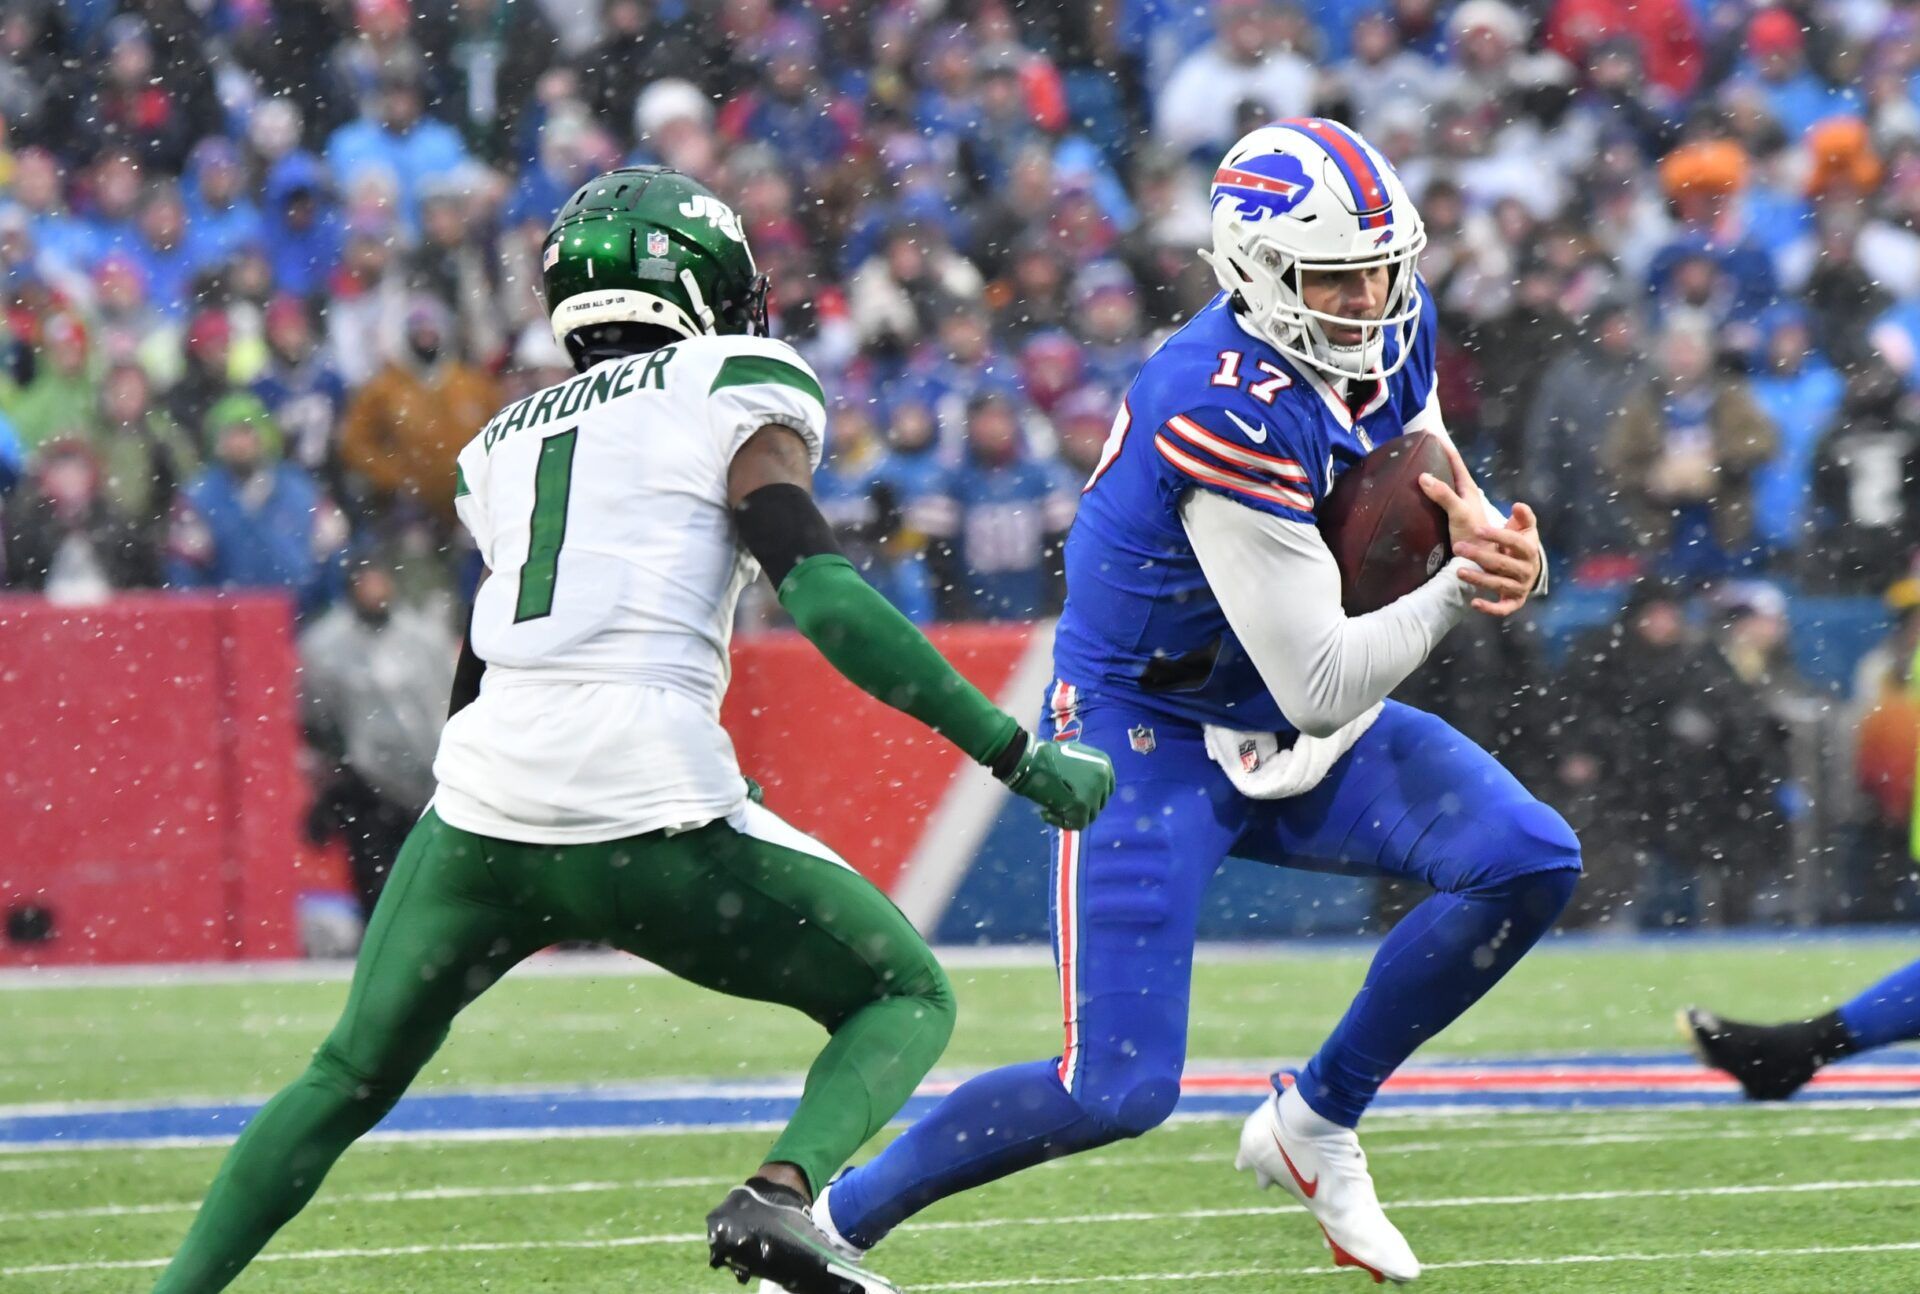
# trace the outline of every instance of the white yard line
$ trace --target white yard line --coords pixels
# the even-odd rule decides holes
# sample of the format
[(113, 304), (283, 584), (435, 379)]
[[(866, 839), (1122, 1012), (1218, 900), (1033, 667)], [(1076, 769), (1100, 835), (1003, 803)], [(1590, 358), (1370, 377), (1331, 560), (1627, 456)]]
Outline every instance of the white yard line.
[[(1734, 1248), (1662, 1253), (1628, 1253), (1470, 1259), (1422, 1264), (1423, 1271), (1508, 1267), (1546, 1267), (1624, 1263), (1659, 1263), (1860, 1255), (1920, 1251), (1920, 1242), (1891, 1242), (1879, 1244), (1785, 1248)], [(1240, 1279), (1274, 1276), (1316, 1276), (1337, 1274), (1341, 1269), (1329, 1265), (1303, 1268), (1249, 1267), (1170, 1273), (1140, 1273), (1069, 1277), (1045, 1277), (916, 1284), (912, 1289), (928, 1291), (964, 1291)]]
[[(726, 1187), (739, 1183), (738, 1175), (621, 1180), (588, 1180), (558, 1183), (533, 1183), (513, 1185), (439, 1187), (408, 1190), (330, 1194), (322, 1198), (325, 1205), (381, 1204), (500, 1198), (556, 1196), (629, 1191)], [(139, 1204), (118, 1204), (0, 1213), (0, 1224), (11, 1223), (194, 1212), (199, 1208), (199, 1200)]]
[[(1528, 1206), (1632, 1200), (1764, 1196), (1865, 1190), (1888, 1191), (1920, 1189), (1920, 1178), (1572, 1192), (1519, 1195), (1450, 1197), (1388, 1201), (1388, 1207), (1396, 1211)], [(1131, 1211), (1051, 1217), (1016, 1217), (924, 1222), (912, 1225), (913, 1232), (968, 1231), (1020, 1227), (1047, 1227), (1203, 1221), (1305, 1213), (1303, 1205), (1283, 1204), (1169, 1211)], [(521, 1249), (665, 1245), (702, 1242), (705, 1235), (668, 1233), (583, 1241), (532, 1241), (348, 1250), (322, 1250), (263, 1255), (261, 1261), (321, 1261), (347, 1257), (374, 1257)], [(419, 1198), (450, 1199), (542, 1194), (550, 1195), (626, 1190), (633, 1184), (617, 1182), (553, 1183), (541, 1189), (508, 1187), (442, 1188), (436, 1191), (383, 1193), (326, 1199), (322, 1203), (387, 1202)], [(113, 1270), (161, 1265), (164, 1259), (38, 1265), (0, 1269), (0, 1277), (86, 1270)], [(14, 1215), (2, 1220), (52, 1220), (64, 1217), (100, 1216), (91, 1210)], [(126, 1212), (187, 1211), (198, 1206), (127, 1206)], [(1513, 1262), (1545, 1262), (1561, 1260), (1538, 1259)]]

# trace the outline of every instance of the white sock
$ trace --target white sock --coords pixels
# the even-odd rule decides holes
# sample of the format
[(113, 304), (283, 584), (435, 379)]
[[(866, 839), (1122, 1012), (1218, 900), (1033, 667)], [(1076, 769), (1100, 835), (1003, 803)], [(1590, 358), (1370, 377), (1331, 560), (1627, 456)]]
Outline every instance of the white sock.
[(833, 1220), (829, 1200), (832, 1187), (830, 1183), (816, 1198), (811, 1209), (811, 1216), (816, 1226), (836, 1245), (857, 1256), (864, 1256), (865, 1250), (845, 1238), (838, 1230)]
[(1353, 1131), (1325, 1118), (1311, 1108), (1300, 1093), (1297, 1084), (1289, 1084), (1279, 1098), (1278, 1112), (1291, 1131), (1311, 1138)]

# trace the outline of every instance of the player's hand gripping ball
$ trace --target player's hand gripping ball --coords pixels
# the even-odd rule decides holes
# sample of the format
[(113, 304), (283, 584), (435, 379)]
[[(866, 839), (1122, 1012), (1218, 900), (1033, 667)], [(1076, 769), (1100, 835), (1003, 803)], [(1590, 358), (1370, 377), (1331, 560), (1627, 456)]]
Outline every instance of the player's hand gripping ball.
[(1004, 780), (1009, 789), (1035, 803), (1047, 824), (1067, 830), (1081, 830), (1090, 824), (1111, 796), (1115, 783), (1112, 762), (1104, 752), (1078, 741), (1051, 742), (1030, 738), (1019, 761)]

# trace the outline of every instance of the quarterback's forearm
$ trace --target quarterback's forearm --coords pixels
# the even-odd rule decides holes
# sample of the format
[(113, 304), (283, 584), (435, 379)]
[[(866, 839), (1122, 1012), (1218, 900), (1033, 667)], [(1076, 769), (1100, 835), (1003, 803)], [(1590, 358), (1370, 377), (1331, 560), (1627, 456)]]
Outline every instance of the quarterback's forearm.
[(1316, 529), (1243, 506), (1211, 492), (1193, 491), (1181, 506), (1182, 521), (1208, 582), (1239, 639), (1288, 721), (1310, 736), (1328, 736), (1378, 704), (1419, 665), (1468, 609), (1473, 590), (1457, 578), (1462, 562), (1455, 558), (1418, 590), (1373, 613), (1350, 618), (1342, 611), (1339, 568)]
[(916, 627), (867, 583), (834, 545), (830, 530), (803, 489), (775, 484), (749, 494), (735, 514), (742, 540), (775, 581), (779, 598), (799, 629), (839, 673), (876, 699), (927, 724), (978, 762), (999, 768), (1002, 755), (1018, 756), (1020, 726), (955, 670)]

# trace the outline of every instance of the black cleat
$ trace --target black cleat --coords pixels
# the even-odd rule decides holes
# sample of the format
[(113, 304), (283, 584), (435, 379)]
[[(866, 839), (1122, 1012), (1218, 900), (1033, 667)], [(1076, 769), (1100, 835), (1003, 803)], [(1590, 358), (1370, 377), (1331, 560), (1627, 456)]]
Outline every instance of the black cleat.
[(758, 1181), (734, 1188), (706, 1218), (711, 1268), (728, 1268), (743, 1285), (756, 1276), (791, 1294), (901, 1294), (896, 1285), (863, 1269), (854, 1253), (835, 1245), (814, 1223), (801, 1197), (794, 1190)]
[(1837, 1015), (1773, 1026), (1754, 1025), (1725, 1019), (1703, 1008), (1689, 1007), (1680, 1013), (1679, 1024), (1702, 1063), (1728, 1073), (1739, 1082), (1749, 1100), (1780, 1101), (1794, 1095), (1825, 1063), (1851, 1053), (1853, 1045)]

